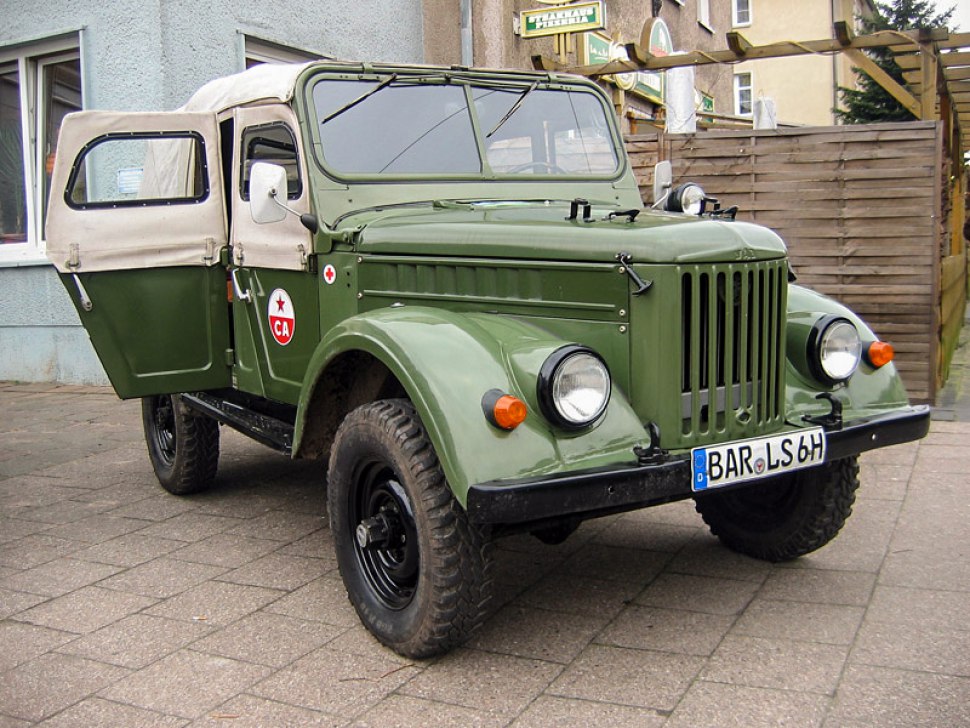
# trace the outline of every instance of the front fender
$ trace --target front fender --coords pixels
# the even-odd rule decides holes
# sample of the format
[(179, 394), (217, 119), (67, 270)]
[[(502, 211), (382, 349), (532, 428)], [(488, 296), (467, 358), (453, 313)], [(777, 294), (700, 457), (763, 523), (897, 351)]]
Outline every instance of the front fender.
[(865, 322), (849, 309), (836, 301), (814, 291), (795, 285), (789, 287), (788, 309), (786, 398), (789, 421), (800, 420), (802, 415), (826, 414), (830, 409), (830, 405), (815, 398), (822, 392), (830, 392), (843, 403), (843, 417), (847, 420), (873, 416), (909, 405), (905, 388), (893, 363), (876, 369), (863, 360), (846, 383), (830, 387), (819, 382), (808, 373), (806, 346), (807, 334), (816, 321), (824, 315), (833, 314), (845, 317), (855, 325), (864, 344), (878, 339)]
[[(494, 314), (464, 314), (427, 307), (399, 307), (369, 312), (347, 319), (328, 333), (311, 359), (298, 408), (294, 450), (298, 452), (315, 383), (327, 374), (328, 366), (344, 353), (361, 351), (381, 361), (403, 386), (424, 424), (454, 494), (464, 506), (469, 485), (512, 478), (519, 479), (572, 470), (635, 461), (632, 448), (649, 440), (625, 396), (615, 388), (605, 416), (593, 428), (573, 434), (556, 429), (541, 416), (536, 400), (536, 376), (546, 357), (566, 342), (527, 322)], [(487, 423), (480, 404), (484, 393), (496, 388), (525, 400), (529, 410), (527, 421), (509, 433)]]

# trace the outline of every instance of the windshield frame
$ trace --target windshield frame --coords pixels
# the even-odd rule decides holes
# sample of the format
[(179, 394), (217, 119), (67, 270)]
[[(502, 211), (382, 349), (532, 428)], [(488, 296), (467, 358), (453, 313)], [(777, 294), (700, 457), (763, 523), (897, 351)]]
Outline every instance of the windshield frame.
[[(336, 182), (377, 184), (400, 183), (467, 182), (476, 183), (497, 181), (517, 183), (594, 182), (613, 182), (626, 175), (628, 162), (613, 106), (601, 88), (584, 78), (499, 71), (482, 72), (421, 67), (406, 68), (389, 66), (378, 70), (317, 68), (303, 82), (302, 104), (307, 120), (305, 131), (309, 137), (308, 147), (316, 165), (328, 177)], [(389, 86), (425, 85), (449, 85), (463, 87), (469, 120), (481, 166), (480, 171), (455, 173), (355, 173), (335, 169), (324, 157), (320, 118), (314, 99), (314, 92), (318, 85), (330, 81), (366, 81)], [(487, 139), (474, 103), (473, 90), (477, 88), (489, 88), (521, 94), (521, 98), (531, 93), (530, 89), (589, 94), (602, 109), (612, 153), (617, 162), (610, 172), (601, 174), (521, 173), (496, 172), (489, 166), (485, 145)]]

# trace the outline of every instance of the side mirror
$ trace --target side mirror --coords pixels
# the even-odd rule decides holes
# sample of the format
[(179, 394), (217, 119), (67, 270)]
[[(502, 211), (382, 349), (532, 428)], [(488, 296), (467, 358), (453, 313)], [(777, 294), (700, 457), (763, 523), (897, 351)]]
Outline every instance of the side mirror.
[(264, 224), (278, 222), (284, 219), (288, 213), (285, 204), (287, 186), (286, 171), (282, 166), (264, 162), (256, 162), (251, 167), (249, 184), (250, 208), (252, 219), (258, 224)]
[(672, 167), (669, 159), (658, 163), (654, 166), (653, 187), (653, 203), (654, 207), (658, 206), (670, 191), (673, 182)]

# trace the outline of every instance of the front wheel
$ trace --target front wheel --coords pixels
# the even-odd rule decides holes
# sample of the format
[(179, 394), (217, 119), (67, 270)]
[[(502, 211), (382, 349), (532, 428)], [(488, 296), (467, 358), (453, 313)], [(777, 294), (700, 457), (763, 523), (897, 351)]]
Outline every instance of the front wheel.
[(484, 618), (491, 585), (491, 552), (487, 532), (471, 524), (450, 491), (433, 448), (413, 408), (407, 400), (384, 400), (365, 405), (348, 414), (337, 432), (329, 463), (328, 508), (338, 564), (350, 600), (364, 625), (379, 641), (408, 658), (423, 658), (444, 652), (462, 643)]
[(729, 548), (744, 554), (772, 562), (788, 561), (821, 548), (838, 534), (851, 512), (859, 482), (857, 458), (853, 456), (824, 464), (820, 466), (770, 478), (759, 484), (721, 492), (707, 493), (696, 497), (695, 506), (713, 533)]
[(142, 398), (142, 415), (145, 437), (150, 460), (159, 483), (171, 494), (184, 495), (200, 491), (210, 486), (216, 475), (219, 453), (219, 436), (218, 423), (208, 417), (191, 414), (182, 404), (177, 395), (162, 395)]

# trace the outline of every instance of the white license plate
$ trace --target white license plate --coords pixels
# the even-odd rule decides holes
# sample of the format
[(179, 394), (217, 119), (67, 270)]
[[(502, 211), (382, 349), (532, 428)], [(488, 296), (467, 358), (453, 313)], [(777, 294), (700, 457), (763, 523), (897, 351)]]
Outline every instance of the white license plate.
[(709, 447), (693, 448), (692, 453), (692, 491), (703, 491), (731, 484), (768, 477), (782, 473), (822, 464), (825, 458), (826, 442), (824, 430), (818, 427), (777, 435), (745, 440)]

